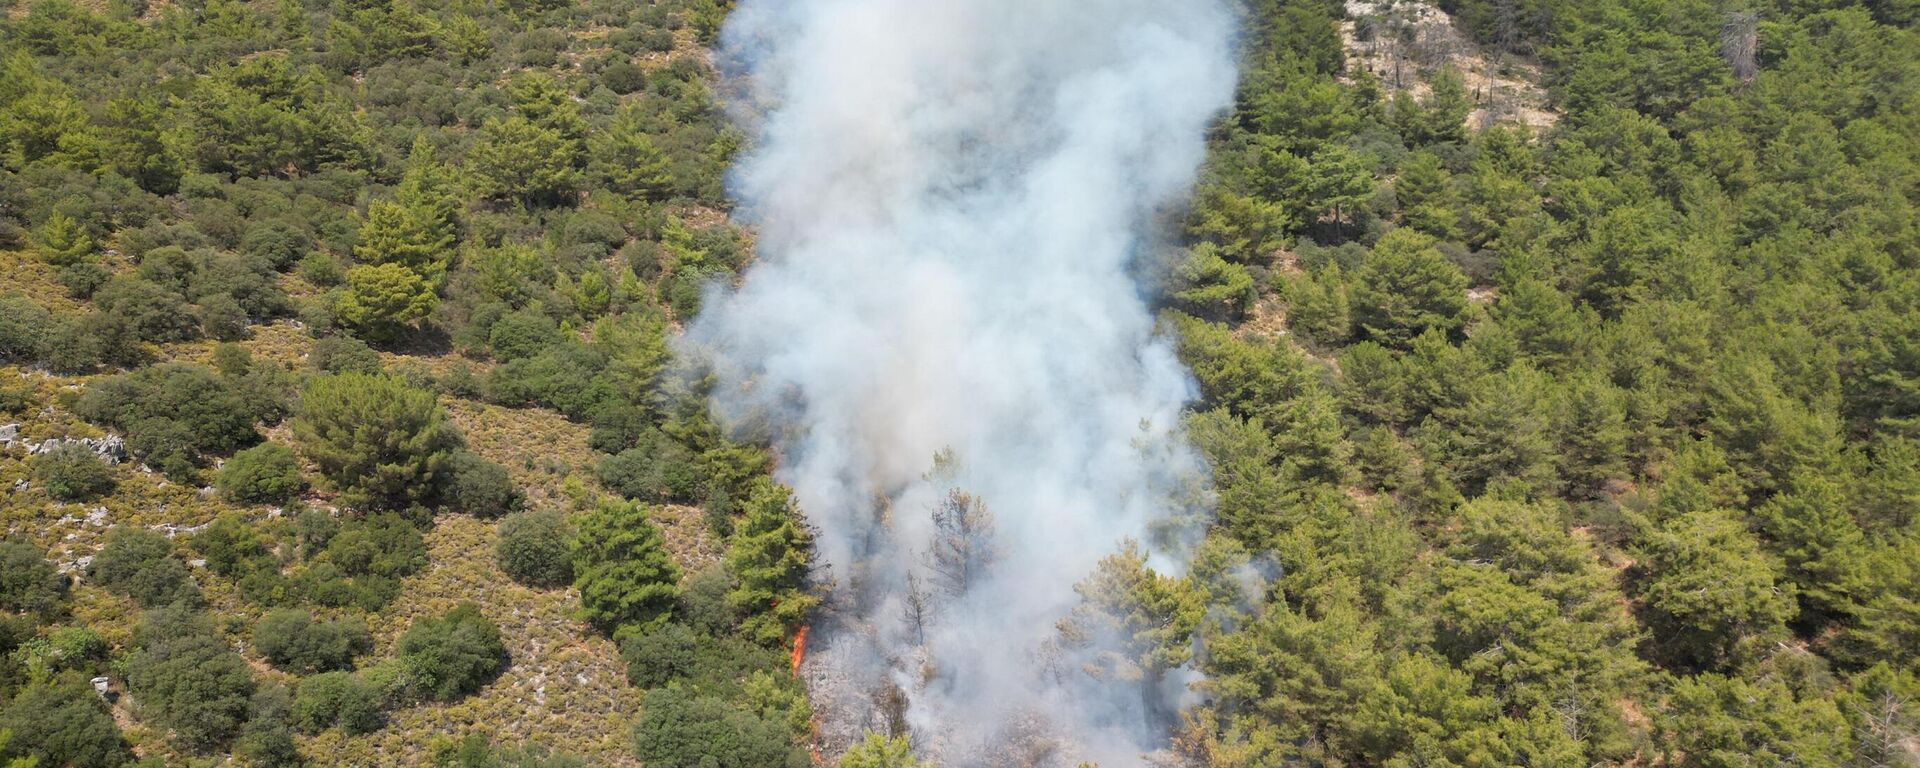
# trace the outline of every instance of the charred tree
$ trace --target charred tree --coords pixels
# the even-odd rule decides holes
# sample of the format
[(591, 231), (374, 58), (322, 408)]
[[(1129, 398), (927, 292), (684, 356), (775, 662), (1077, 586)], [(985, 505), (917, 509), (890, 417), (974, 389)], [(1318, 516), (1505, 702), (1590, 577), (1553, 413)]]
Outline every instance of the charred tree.
[(997, 555), (994, 539), (994, 521), (991, 513), (983, 502), (975, 496), (955, 488), (932, 510), (933, 536), (926, 563), (939, 588), (956, 598), (965, 594), (983, 578)]
[(1720, 51), (1735, 79), (1743, 85), (1752, 81), (1757, 75), (1758, 15), (1750, 11), (1729, 12), (1720, 32)]

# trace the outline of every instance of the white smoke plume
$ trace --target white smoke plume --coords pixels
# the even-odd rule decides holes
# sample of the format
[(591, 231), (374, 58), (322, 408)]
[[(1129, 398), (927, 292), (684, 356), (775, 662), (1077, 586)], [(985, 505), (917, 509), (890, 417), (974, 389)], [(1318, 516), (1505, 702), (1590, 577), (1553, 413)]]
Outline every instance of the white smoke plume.
[[(1017, 764), (996, 750), (1024, 740), (1027, 762), (1106, 760), (1106, 768), (1135, 764), (1156, 730), (1140, 696), (1113, 695), (1045, 651), (1057, 623), (1076, 603), (1073, 585), (1129, 538), (1148, 542), (1154, 522), (1182, 512), (1172, 491), (1196, 472), (1177, 429), (1193, 385), (1156, 326), (1136, 268), (1158, 244), (1164, 219), (1181, 205), (1203, 156), (1205, 128), (1232, 97), (1234, 11), (1220, 0), (741, 0), (725, 28), (721, 56), (754, 139), (731, 179), (745, 217), (757, 227), (757, 260), (737, 290), (712, 294), (686, 341), (716, 374), (715, 410), (728, 423), (768, 426), (780, 457), (780, 473), (819, 532), (818, 553), (835, 588), (834, 621), (815, 632), (821, 675), (889, 687), (920, 750), (949, 767)], [(991, 561), (965, 592), (936, 594), (923, 627), (908, 619), (912, 583), (931, 590), (932, 510), (958, 487), (992, 510)], [(883, 707), (821, 695), (827, 729), (888, 728)], [(1052, 757), (1035, 757), (1034, 740), (1056, 739)]]

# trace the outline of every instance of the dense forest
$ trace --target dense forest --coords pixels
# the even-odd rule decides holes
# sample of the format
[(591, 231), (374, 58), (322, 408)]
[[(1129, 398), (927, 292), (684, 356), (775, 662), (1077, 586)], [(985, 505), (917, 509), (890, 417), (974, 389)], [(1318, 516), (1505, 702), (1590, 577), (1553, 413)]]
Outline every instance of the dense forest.
[[(710, 53), (729, 7), (719, 0), (185, 0), (0, 0), (0, 521), (0, 758), (12, 768), (121, 765), (810, 766), (813, 711), (789, 664), (791, 640), (821, 597), (803, 513), (775, 481), (769, 446), (730, 436), (708, 415), (706, 380), (668, 375), (672, 339), (714, 283), (732, 280), (752, 259), (752, 232), (730, 221), (724, 173), (748, 139), (722, 112)], [(1162, 319), (1199, 386), (1185, 432), (1209, 463), (1213, 516), (1185, 574), (1158, 574), (1133, 550), (1111, 558), (1080, 587), (1089, 609), (1131, 632), (1121, 665), (1145, 686), (1190, 669), (1196, 693), (1152, 763), (1175, 766), (1890, 766), (1920, 763), (1920, 38), (1920, 7), (1903, 0), (1442, 0), (1460, 45), (1423, 45), (1423, 3), (1247, 0), (1238, 99), (1209, 134), (1209, 160), (1162, 263)], [(911, 768), (912, 733), (876, 733), (838, 761), (849, 768)], [(1489, 83), (1530, 79), (1542, 102), (1525, 106)]]

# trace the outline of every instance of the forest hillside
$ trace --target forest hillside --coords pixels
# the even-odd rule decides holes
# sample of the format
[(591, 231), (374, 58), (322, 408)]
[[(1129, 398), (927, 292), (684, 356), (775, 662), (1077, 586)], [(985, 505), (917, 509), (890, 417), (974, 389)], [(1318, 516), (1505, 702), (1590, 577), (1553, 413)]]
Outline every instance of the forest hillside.
[[(885, 719), (859, 738), (824, 738), (793, 645), (837, 587), (766, 434), (725, 430), (710, 410), (711, 377), (676, 374), (674, 343), (710, 297), (753, 265), (756, 235), (735, 212), (726, 173), (754, 140), (723, 108), (715, 51), (731, 8), (725, 0), (0, 0), (0, 762), (11, 768), (143, 765), (922, 767), (897, 689), (858, 692)], [(1283, 766), (1920, 766), (1920, 7), (1907, 0), (1377, 0), (1243, 0), (1233, 105), (1211, 125), (1197, 184), (1150, 260), (1156, 318), (1196, 389), (1179, 431), (1198, 453), (1208, 511), (1179, 571), (1132, 547), (1101, 561), (1060, 633), (1097, 625), (1120, 640), (1087, 674), (1141, 696), (1180, 691), (1142, 765), (1220, 768)], [(1021, 741), (1018, 765), (1061, 765), (1055, 741)]]

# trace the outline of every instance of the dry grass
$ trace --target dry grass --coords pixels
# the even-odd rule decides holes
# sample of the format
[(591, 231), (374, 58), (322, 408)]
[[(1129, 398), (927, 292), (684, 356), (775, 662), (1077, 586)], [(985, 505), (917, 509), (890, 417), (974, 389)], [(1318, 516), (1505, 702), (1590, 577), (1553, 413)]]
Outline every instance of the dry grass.
[(430, 737), (456, 738), (472, 730), (486, 733), (501, 743), (539, 742), (562, 747), (596, 765), (637, 766), (630, 754), (628, 719), (638, 708), (639, 692), (625, 681), (625, 667), (612, 643), (573, 618), (579, 603), (573, 590), (538, 591), (513, 583), (494, 565), (495, 526), (467, 516), (442, 516), (426, 537), (431, 563), (427, 570), (407, 580), (399, 601), (369, 620), (377, 645), (370, 661), (391, 657), (399, 637), (414, 620), (441, 614), (463, 601), (473, 601), (500, 627), (512, 661), (499, 678), (477, 693), (456, 702), (426, 704), (392, 712), (387, 727), (372, 734), (350, 738), (334, 730), (306, 740), (302, 751), (311, 756), (326, 755), (328, 764), (364, 766), (410, 766), (425, 763)]
[(0, 295), (18, 292), (54, 311), (70, 313), (79, 311), (81, 304), (68, 297), (66, 289), (58, 280), (57, 270), (24, 251), (0, 251)]

